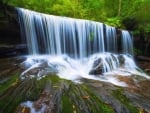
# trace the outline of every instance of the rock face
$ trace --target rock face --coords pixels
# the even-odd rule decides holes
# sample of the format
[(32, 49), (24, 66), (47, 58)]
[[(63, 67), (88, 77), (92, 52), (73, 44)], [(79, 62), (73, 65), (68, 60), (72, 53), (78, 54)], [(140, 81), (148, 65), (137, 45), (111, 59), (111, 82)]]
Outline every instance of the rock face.
[(1, 3), (0, 8), (0, 57), (14, 56), (24, 53), (26, 50), (26, 45), (22, 44), (20, 33), (20, 30), (18, 22), (16, 9), (13, 7), (8, 6), (6, 5), (2, 5)]
[(22, 54), (27, 53), (27, 49), (25, 48), (27, 48), (25, 44), (19, 44), (17, 45), (1, 45), (0, 48), (0, 58), (14, 56)]
[(11, 7), (7, 5), (3, 4), (1, 4), (0, 7), (0, 44), (19, 44), (21, 41), (20, 37), (20, 33), (17, 14), (15, 7)]
[(150, 58), (150, 34), (149, 34), (146, 36), (145, 37), (146, 33), (143, 33), (141, 30), (141, 32), (138, 36), (134, 36), (133, 43), (134, 41), (134, 45), (135, 51), (134, 49), (135, 53), (136, 54), (140, 55), (149, 56)]

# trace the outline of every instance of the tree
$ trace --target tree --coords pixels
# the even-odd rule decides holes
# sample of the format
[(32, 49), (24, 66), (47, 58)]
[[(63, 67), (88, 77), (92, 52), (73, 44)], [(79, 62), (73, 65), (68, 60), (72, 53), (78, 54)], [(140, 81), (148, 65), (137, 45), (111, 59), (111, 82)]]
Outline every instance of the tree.
[(118, 12), (118, 16), (120, 16), (121, 10), (121, 5), (122, 1), (120, 0), (119, 1)]
[(126, 18), (132, 18), (137, 19), (137, 20), (141, 25), (145, 24), (150, 23), (150, 7), (150, 1), (148, 0), (93, 0), (47, 0), (5, 0), (1, 0), (5, 3), (8, 3), (9, 5), (13, 5), (13, 6), (26, 8), (40, 12), (45, 13), (57, 15), (62, 16), (67, 16), (76, 18), (80, 18), (98, 21), (102, 22), (118, 27), (123, 27), (123, 25), (121, 25), (121, 21), (125, 19)]

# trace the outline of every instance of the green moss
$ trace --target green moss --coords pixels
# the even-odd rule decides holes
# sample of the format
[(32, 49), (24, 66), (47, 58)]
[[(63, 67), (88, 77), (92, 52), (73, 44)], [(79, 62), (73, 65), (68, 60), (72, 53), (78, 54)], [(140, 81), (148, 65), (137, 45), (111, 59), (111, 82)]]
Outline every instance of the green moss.
[(41, 81), (39, 82), (52, 81), (53, 83), (57, 83), (61, 81), (59, 80), (64, 80), (60, 78), (56, 75), (54, 74), (50, 74), (48, 75), (47, 75), (38, 81)]
[(16, 108), (19, 104), (20, 103), (24, 100), (25, 100), (25, 96), (16, 95), (16, 96), (11, 95), (9, 96), (8, 96), (2, 99), (0, 99), (0, 109), (1, 107), (0, 112), (5, 113), (11, 113), (15, 110), (13, 109), (17, 109)]
[(139, 110), (134, 106), (133, 105), (127, 97), (123, 94), (122, 93), (123, 90), (121, 89), (120, 89), (113, 91), (114, 98), (115, 97), (124, 105), (128, 108), (131, 113), (139, 113)]
[(72, 102), (70, 101), (69, 96), (68, 98), (65, 94), (62, 98), (62, 113), (73, 113), (73, 110), (74, 106)]
[[(33, 101), (38, 99), (45, 86), (45, 81), (38, 81), (35, 79), (33, 79), (32, 82), (33, 82), (30, 90), (28, 90), (24, 93), (26, 93), (26, 99), (29, 100)], [(30, 82), (29, 83), (30, 85)]]
[(78, 113), (84, 113), (82, 112), (91, 113), (115, 113), (112, 107), (109, 105), (101, 101), (101, 99), (96, 95), (87, 87), (84, 85), (76, 85), (72, 83), (70, 86), (70, 87), (66, 92), (65, 94), (73, 104), (71, 104), (71, 106), (73, 105), (75, 109), (74, 110)]
[[(82, 84), (78, 84), (78, 85), (71, 82), (72, 81), (62, 79), (55, 75), (48, 75), (42, 78), (43, 79), (37, 80), (36, 78), (24, 80), (19, 82), (15, 87), (9, 87), (11, 88), (2, 95), (5, 97), (1, 98), (0, 99), (0, 108), (2, 108), (0, 111), (1, 112), (12, 113), (14, 110), (21, 102), (29, 100), (34, 101), (38, 99), (43, 91), (47, 82), (50, 82), (51, 92), (53, 96), (54, 93), (54, 100), (57, 100), (56, 104), (56, 108), (61, 110), (62, 112), (63, 113), (75, 113), (73, 112), (80, 113), (114, 113), (114, 112), (113, 108), (109, 105), (105, 103), (88, 87)], [(5, 89), (9, 89), (6, 87), (13, 86), (16, 82), (17, 78), (17, 74), (15, 79), (15, 77), (12, 77), (10, 80), (3, 84), (5, 87)], [(57, 87), (52, 87), (54, 86), (59, 86)], [(60, 103), (62, 104), (57, 104)]]
[[(57, 76), (52, 74), (46, 76), (39, 80), (38, 80), (35, 78), (31, 79), (27, 79), (20, 81), (19, 80), (19, 74), (15, 73), (17, 74), (10, 76), (8, 80), (0, 84), (0, 96), (1, 94), (0, 103), (0, 113), (12, 113), (17, 107), (21, 102), (29, 100), (34, 101), (38, 99), (43, 91), (47, 82), (48, 82), (52, 83), (50, 87), (54, 86), (58, 86), (62, 85), (59, 83), (63, 82), (67, 82), (67, 80), (61, 79)], [(67, 100), (66, 96), (64, 97), (62, 97), (62, 101), (64, 108), (68, 106), (69, 100)], [(52, 88), (55, 90), (60, 89), (56, 88), (56, 89)], [(65, 109), (63, 109), (64, 113), (65, 113)], [(69, 112), (72, 109), (68, 109)]]
[(54, 86), (61, 82), (61, 81), (65, 81), (62, 79), (60, 79), (57, 75), (49, 74), (51, 75), (46, 75), (46, 76), (39, 80), (34, 79), (31, 81), (35, 83), (33, 83), (34, 86), (31, 90), (27, 92), (27, 99), (30, 100), (34, 101), (34, 100), (38, 99), (40, 95), (44, 89), (47, 82), (53, 83), (50, 85)]
[(115, 113), (113, 108), (109, 105), (103, 102), (100, 98), (101, 97), (99, 97), (95, 94), (93, 93), (91, 89), (86, 88), (86, 90), (88, 93), (90, 97), (93, 101), (94, 102), (96, 103), (98, 110), (96, 113), (100, 113), (98, 112), (103, 113)]
[(0, 84), (0, 94), (1, 94), (7, 90), (9, 88), (17, 84), (18, 80), (18, 74), (17, 74), (10, 76), (10, 78), (5, 82)]
[(17, 77), (15, 77), (14, 76), (9, 80), (7, 82), (3, 83), (3, 90), (8, 90), (4, 92), (3, 92), (0, 99), (0, 112), (5, 113), (12, 113), (19, 104), (24, 101), (29, 100), (34, 100), (38, 99), (40, 95), (43, 90), (45, 83), (40, 81), (35, 80), (37, 79), (32, 79), (21, 81), (17, 83), (17, 79), (18, 76), (16, 75)]

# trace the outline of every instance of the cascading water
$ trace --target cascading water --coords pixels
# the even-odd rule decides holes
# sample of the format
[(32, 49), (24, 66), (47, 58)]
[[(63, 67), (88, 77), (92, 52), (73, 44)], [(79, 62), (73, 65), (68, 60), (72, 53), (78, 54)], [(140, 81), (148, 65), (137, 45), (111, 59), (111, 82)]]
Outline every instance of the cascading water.
[(122, 43), (123, 53), (126, 54), (131, 54), (132, 56), (133, 52), (133, 47), (132, 38), (129, 33), (128, 31), (122, 31)]
[[(106, 26), (106, 38), (105, 36), (106, 40), (106, 46), (107, 44), (106, 49), (106, 50), (110, 52), (117, 52), (117, 41), (116, 37), (117, 39), (116, 34), (116, 29), (112, 27), (108, 26)], [(129, 37), (130, 39), (130, 36)], [(131, 47), (131, 49), (132, 49), (132, 48)]]
[(92, 21), (62, 17), (44, 14), (20, 8), (17, 8), (18, 13), (20, 22), (20, 26), (22, 33), (23, 40), (27, 43), (29, 54), (28, 59), (22, 64), (27, 66), (28, 69), (22, 73), (21, 78), (29, 77), (29, 72), (35, 69), (41, 70), (35, 73), (32, 73), (32, 77), (36, 76), (39, 78), (49, 72), (56, 72), (60, 77), (73, 80), (76, 80), (80, 78), (88, 78), (93, 79), (104, 80), (112, 82), (117, 84), (117, 81), (114, 82), (114, 79), (110, 76), (101, 77), (102, 74), (106, 74), (111, 72), (117, 72), (114, 74), (118, 74), (120, 72), (117, 70), (121, 70), (122, 74), (128, 74), (134, 71), (135, 72), (138, 68), (134, 62), (132, 56), (133, 47), (132, 43), (132, 39), (128, 31), (121, 31), (122, 35), (121, 39), (122, 51), (121, 53), (118, 53), (118, 46), (116, 28), (108, 26), (101, 23)]
[(29, 54), (32, 55), (42, 54), (42, 53), (46, 54), (55, 55), (59, 55), (66, 54), (74, 58), (79, 58), (81, 59), (90, 55), (94, 53), (105, 52), (103, 30), (103, 25), (102, 23), (98, 23), (85, 20), (74, 19), (70, 18), (62, 17), (55, 16), (42, 14), (27, 10), (22, 9), (18, 9), (19, 15), (20, 15), (20, 19), (21, 27), (25, 33), (24, 38), (26, 39), (28, 46)]

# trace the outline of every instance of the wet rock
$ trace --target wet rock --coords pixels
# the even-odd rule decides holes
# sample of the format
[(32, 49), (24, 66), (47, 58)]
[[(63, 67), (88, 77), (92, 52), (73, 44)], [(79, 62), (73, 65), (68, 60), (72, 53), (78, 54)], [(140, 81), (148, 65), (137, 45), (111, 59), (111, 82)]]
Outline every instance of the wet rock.
[(136, 56), (136, 58), (135, 56), (136, 60), (141, 61), (145, 61), (150, 62), (150, 58), (145, 56)]
[(149, 113), (150, 109), (150, 104), (149, 106), (150, 100), (150, 99), (146, 97), (144, 96), (146, 95), (142, 95), (136, 92), (127, 91), (127, 89), (124, 93), (127, 98), (131, 101), (131, 104), (137, 107), (139, 111), (143, 110), (144, 112), (145, 113)]
[(150, 73), (150, 69), (144, 69), (145, 72)]
[(135, 57), (136, 61), (136, 62), (140, 68), (144, 70), (146, 73), (150, 75), (150, 58), (149, 57), (141, 56), (137, 56)]
[(120, 76), (122, 75), (116, 77), (120, 80), (119, 81), (125, 82), (129, 87), (134, 88), (136, 84), (136, 79), (135, 81), (132, 77), (128, 76)]
[(92, 68), (89, 73), (91, 75), (98, 75), (102, 74), (103, 70), (103, 65), (102, 60), (103, 59), (99, 58), (98, 59), (94, 61)]
[(9, 79), (10, 78), (5, 78), (0, 80), (0, 84), (2, 84), (8, 81)]
[(124, 66), (125, 60), (123, 56), (124, 55), (119, 55), (118, 58), (120, 66)]
[[(59, 71), (54, 67), (52, 66), (54, 65), (49, 65), (47, 61), (41, 61), (41, 63), (37, 63), (40, 61), (36, 61), (38, 62), (36, 63), (30, 67), (21, 74), (21, 79), (29, 78), (36, 77), (39, 79), (49, 73), (56, 73)], [(26, 68), (24, 67), (23, 67), (24, 69)]]
[(1, 45), (0, 48), (0, 58), (7, 57), (15, 56), (23, 54), (27, 52), (27, 48), (26, 45), (22, 44), (17, 44), (19, 45)]
[(20, 105), (20, 107), (19, 105), (15, 111), (15, 113), (31, 113), (31, 109), (28, 107)]
[(103, 82), (91, 80), (86, 83), (89, 84), (89, 88), (90, 87), (94, 90), (92, 90), (95, 94), (101, 98), (104, 103), (108, 103), (107, 104), (112, 106), (116, 112), (117, 113), (130, 113), (130, 111), (125, 107), (127, 106), (125, 106), (117, 99), (112, 95), (112, 91), (114, 91), (118, 90), (118, 87), (117, 87), (110, 83)]

